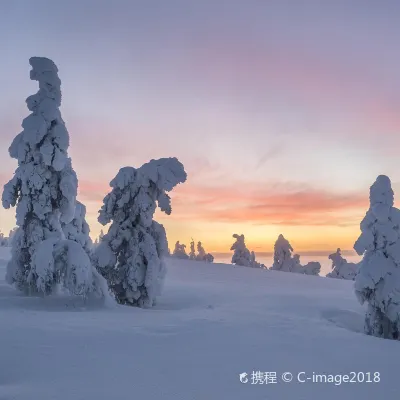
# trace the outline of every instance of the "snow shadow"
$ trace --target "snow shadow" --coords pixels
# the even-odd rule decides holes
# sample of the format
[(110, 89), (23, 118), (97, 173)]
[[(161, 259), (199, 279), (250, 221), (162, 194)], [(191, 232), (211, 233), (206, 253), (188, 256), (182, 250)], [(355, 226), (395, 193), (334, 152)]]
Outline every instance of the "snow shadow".
[(321, 314), (323, 318), (332, 323), (338, 327), (346, 329), (353, 332), (360, 333), (364, 332), (363, 325), (364, 327), (364, 315), (351, 311), (347, 310), (333, 309), (328, 310), (324, 310)]

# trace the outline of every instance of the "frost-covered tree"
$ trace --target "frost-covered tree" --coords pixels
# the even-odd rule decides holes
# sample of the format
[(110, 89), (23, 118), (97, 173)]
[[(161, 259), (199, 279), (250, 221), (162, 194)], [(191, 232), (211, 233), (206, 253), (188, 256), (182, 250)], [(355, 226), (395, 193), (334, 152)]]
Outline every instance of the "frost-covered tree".
[(332, 260), (332, 271), (327, 274), (326, 277), (333, 278), (349, 280), (354, 280), (357, 273), (358, 268), (358, 264), (353, 263), (349, 263), (346, 259), (342, 257), (340, 248), (338, 248), (336, 252), (329, 255), (329, 259)]
[(166, 265), (164, 259), (168, 252), (168, 244), (164, 227), (152, 219), (157, 206), (168, 215), (172, 212), (170, 198), (167, 193), (178, 184), (186, 181), (187, 176), (183, 166), (176, 158), (163, 158), (158, 160), (152, 160), (137, 169), (130, 167), (121, 168), (116, 176), (110, 183), (112, 190), (103, 200), (103, 205), (99, 213), (98, 221), (103, 225), (112, 222), (108, 232), (102, 239), (95, 251), (95, 257), (100, 272), (107, 280), (119, 303), (149, 307), (155, 304), (156, 297), (160, 295), (166, 271)]
[(203, 243), (199, 241), (197, 244), (197, 249), (198, 253), (196, 257), (197, 261), (213, 262), (214, 258), (210, 253), (206, 253), (206, 252), (202, 244)]
[(104, 234), (103, 230), (101, 228), (98, 240), (98, 242), (101, 242), (103, 240)]
[(96, 272), (81, 245), (65, 238), (61, 225), (70, 223), (74, 217), (77, 191), (77, 177), (71, 165), (71, 160), (68, 156), (69, 136), (59, 109), (61, 102), (61, 83), (56, 65), (48, 58), (34, 57), (29, 60), (31, 67), (30, 78), (39, 82), (39, 91), (25, 100), (31, 114), (22, 121), (23, 131), (16, 136), (9, 149), (10, 156), (18, 160), (18, 165), (13, 178), (3, 187), (2, 204), (6, 209), (16, 206), (16, 223), (18, 227), (12, 245), (12, 256), (7, 266), (6, 281), (27, 293), (51, 293), (58, 283), (74, 294), (85, 295), (94, 290), (105, 291), (105, 282)]
[(288, 240), (284, 238), (282, 234), (280, 234), (275, 244), (274, 249), (274, 261), (273, 266), (269, 269), (274, 270), (280, 270), (280, 271), (297, 273), (309, 275), (319, 275), (321, 268), (320, 263), (312, 261), (306, 264), (307, 265), (302, 265), (300, 261), (300, 255), (296, 254), (292, 255), (293, 249)]
[(4, 247), (8, 246), (8, 237), (7, 239), (4, 235), (0, 230), (0, 247)]
[[(195, 245), (193, 238), (190, 244), (190, 249), (189, 258), (190, 260), (194, 260), (196, 259), (195, 246)], [(176, 250), (176, 247), (175, 248)], [(178, 248), (179, 250), (179, 247)]]
[(366, 302), (368, 306), (365, 321), (365, 332), (370, 335), (387, 338), (400, 340), (400, 210), (394, 207), (394, 194), (388, 176), (380, 175), (370, 188), (370, 207), (360, 225), (361, 234), (355, 243), (354, 248), (359, 255), (364, 255), (360, 263), (358, 273), (355, 278), (355, 293), (361, 304)]
[(234, 252), (232, 259), (232, 264), (243, 266), (258, 268), (264, 268), (264, 265), (256, 262), (254, 252), (250, 252), (247, 248), (245, 243), (245, 239), (243, 233), (242, 235), (234, 234), (233, 237), (237, 241), (230, 247)]
[(80, 202), (76, 200), (76, 205), (74, 217), (72, 221), (67, 224), (62, 224), (63, 231), (66, 238), (74, 241), (80, 244), (88, 255), (91, 257), (93, 249), (93, 243), (90, 237), (90, 228), (86, 220), (86, 207)]
[(274, 246), (274, 260), (271, 270), (278, 270), (288, 272), (292, 272), (293, 262), (292, 255), (293, 249), (288, 240), (284, 238), (283, 234), (280, 234)]
[(186, 246), (185, 244), (181, 244), (179, 243), (181, 242), (177, 241), (173, 252), (173, 256), (177, 258), (186, 259), (190, 258), (189, 257), (186, 252)]

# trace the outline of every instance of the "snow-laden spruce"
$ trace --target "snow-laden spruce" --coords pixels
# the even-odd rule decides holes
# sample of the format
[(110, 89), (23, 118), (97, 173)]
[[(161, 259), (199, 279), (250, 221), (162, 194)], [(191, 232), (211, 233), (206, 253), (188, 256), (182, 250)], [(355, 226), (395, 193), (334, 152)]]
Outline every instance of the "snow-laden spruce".
[(297, 273), (309, 275), (319, 275), (321, 268), (320, 263), (312, 261), (304, 265), (301, 264), (300, 259), (300, 255), (296, 254), (292, 255), (293, 249), (288, 240), (284, 238), (283, 234), (280, 234), (274, 246), (274, 261), (271, 270), (278, 270), (280, 271)]
[(103, 226), (111, 222), (111, 226), (95, 250), (95, 257), (99, 271), (107, 280), (119, 303), (150, 307), (155, 304), (156, 297), (160, 295), (166, 271), (166, 266), (164, 258), (168, 253), (168, 244), (164, 227), (152, 219), (157, 206), (168, 215), (172, 212), (170, 198), (166, 192), (170, 191), (178, 184), (186, 181), (187, 176), (183, 166), (176, 158), (163, 158), (158, 160), (152, 160), (137, 169), (130, 167), (121, 168), (116, 176), (110, 183), (112, 190), (103, 200), (103, 205), (99, 213), (98, 220)]
[(349, 280), (354, 280), (357, 273), (358, 268), (358, 264), (353, 263), (349, 263), (346, 259), (342, 257), (340, 248), (338, 248), (336, 252), (329, 255), (329, 259), (332, 260), (332, 271), (327, 274), (326, 277), (333, 278)]
[(186, 246), (185, 244), (181, 244), (178, 240), (175, 244), (175, 246), (174, 250), (172, 254), (173, 256), (174, 257), (182, 259), (188, 259), (189, 257), (186, 252)]
[(270, 270), (278, 270), (287, 272), (291, 272), (293, 266), (293, 262), (292, 255), (293, 249), (288, 240), (284, 238), (283, 234), (280, 234), (274, 246), (274, 255), (273, 264)]
[(87, 254), (79, 243), (65, 239), (62, 224), (68, 224), (73, 220), (75, 213), (77, 189), (77, 177), (73, 169), (67, 152), (69, 145), (69, 136), (59, 109), (61, 102), (61, 82), (57, 74), (58, 70), (55, 64), (47, 58), (34, 57), (29, 60), (31, 67), (30, 78), (39, 82), (39, 91), (25, 100), (31, 114), (22, 121), (23, 131), (16, 136), (9, 149), (10, 156), (18, 160), (18, 167), (13, 178), (3, 187), (2, 203), (4, 208), (16, 207), (16, 223), (18, 227), (12, 242), (12, 257), (7, 266), (6, 281), (23, 291), (31, 294), (39, 292), (46, 294), (51, 294), (58, 283), (71, 293), (83, 296), (95, 290), (103, 291), (105, 281), (96, 273)]
[(199, 241), (197, 244), (197, 249), (198, 253), (196, 257), (196, 260), (200, 261), (209, 262), (213, 262), (214, 258), (210, 253), (206, 253), (206, 252), (202, 244), (203, 243)]
[(242, 235), (234, 234), (233, 237), (237, 241), (231, 246), (231, 250), (234, 251), (231, 262), (236, 265), (257, 268), (265, 268), (265, 265), (257, 262), (255, 258), (255, 253), (248, 250), (245, 243), (245, 238), (243, 234)]
[(394, 194), (388, 176), (380, 175), (370, 189), (370, 207), (360, 225), (361, 234), (353, 247), (359, 255), (364, 255), (360, 263), (358, 273), (355, 278), (355, 293), (361, 304), (368, 303), (368, 307), (365, 320), (365, 332), (370, 335), (400, 340), (400, 210), (394, 207)]
[[(194, 260), (196, 259), (195, 244), (193, 239), (192, 238), (190, 245), (190, 249), (189, 258), (190, 260)], [(177, 249), (176, 245), (175, 247), (175, 251)], [(178, 246), (178, 250), (179, 252), (179, 248)], [(178, 241), (177, 243), (179, 243)]]

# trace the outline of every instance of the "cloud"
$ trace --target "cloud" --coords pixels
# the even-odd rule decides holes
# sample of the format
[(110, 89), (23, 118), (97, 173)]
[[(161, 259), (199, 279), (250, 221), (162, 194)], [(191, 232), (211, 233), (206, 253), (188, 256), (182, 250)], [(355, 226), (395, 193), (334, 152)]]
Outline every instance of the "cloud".
[[(256, 225), (329, 226), (353, 226), (358, 225), (368, 207), (368, 196), (365, 192), (345, 193), (333, 193), (328, 191), (316, 189), (308, 185), (290, 182), (281, 182), (265, 184), (236, 182), (230, 185), (215, 187), (191, 184), (180, 185), (171, 192), (173, 212), (168, 218), (185, 221), (236, 223), (250, 223)], [(79, 196), (85, 201), (101, 202), (104, 196), (109, 190), (107, 185), (95, 182), (81, 181), (79, 187)]]
[[(324, 225), (347, 226), (358, 224), (368, 206), (368, 198), (365, 193), (358, 193), (338, 194), (316, 189), (303, 185), (288, 183), (267, 185), (251, 184), (246, 185), (242, 183), (237, 185), (215, 188), (190, 185), (177, 188), (173, 201), (173, 205), (177, 211), (172, 217), (192, 220), (215, 221), (230, 223), (250, 223), (258, 225)], [(354, 217), (347, 217), (348, 211), (354, 211)]]

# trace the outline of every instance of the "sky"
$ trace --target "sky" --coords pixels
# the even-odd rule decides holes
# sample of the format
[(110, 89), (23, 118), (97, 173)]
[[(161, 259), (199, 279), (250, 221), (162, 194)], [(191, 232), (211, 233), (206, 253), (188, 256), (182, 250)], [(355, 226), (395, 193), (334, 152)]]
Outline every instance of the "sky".
[[(97, 237), (102, 227), (97, 221), (97, 215), (112, 178), (124, 166), (138, 167), (152, 158), (176, 157), (183, 163), (188, 174), (187, 182), (172, 191), (172, 213), (170, 217), (157, 211), (155, 218), (165, 226), (171, 249), (177, 240), (189, 245), (191, 239), (203, 241), (207, 251), (227, 252), (234, 241), (232, 233), (244, 234), (249, 248), (257, 252), (270, 252), (277, 237), (281, 232), (298, 252), (333, 251), (338, 247), (349, 251), (360, 233), (359, 224), (368, 207), (369, 188), (379, 174), (387, 174), (400, 194), (399, 146), (400, 142), (400, 55), (398, 41), (400, 34), (400, 2), (393, 0), (312, 1), (294, 0), (248, 0), (156, 1), (114, 0), (0, 1), (0, 187), (10, 179), (17, 165), (8, 155), (8, 146), (21, 129), (21, 122), (29, 113), (24, 99), (38, 90), (37, 82), (29, 80), (29, 58), (36, 55), (50, 58), (58, 65), (63, 97), (61, 112), (71, 138), (69, 152), (79, 179), (79, 198), (87, 207), (92, 238)], [(15, 224), (15, 210), (0, 209), (0, 229), (7, 233)]]

